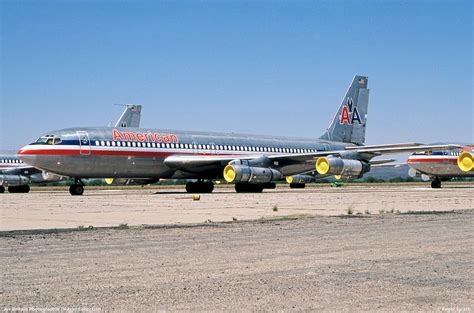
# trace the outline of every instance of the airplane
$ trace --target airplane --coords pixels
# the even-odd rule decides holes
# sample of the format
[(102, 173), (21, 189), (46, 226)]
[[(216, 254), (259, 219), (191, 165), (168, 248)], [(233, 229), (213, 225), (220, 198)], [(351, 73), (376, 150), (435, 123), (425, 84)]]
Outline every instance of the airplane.
[[(55, 182), (67, 179), (66, 177), (52, 173), (48, 171), (41, 170), (25, 163), (12, 153), (0, 154), (0, 193), (4, 193), (7, 186), (9, 193), (28, 193), (30, 190), (29, 183), (38, 183)], [(128, 104), (124, 104), (125, 108), (121, 115), (115, 124), (115, 127), (139, 127), (141, 115), (141, 105)]]
[(214, 190), (213, 180), (222, 180), (235, 184), (235, 192), (261, 192), (265, 189), (275, 188), (275, 181), (282, 181), (286, 177), (305, 173), (316, 170), (319, 175), (336, 175), (358, 177), (370, 170), (370, 162), (373, 157), (388, 154), (456, 148), (456, 145), (444, 145), (428, 146), (415, 143), (407, 143), (364, 146), (369, 93), (367, 76), (356, 75), (353, 79), (341, 103), (331, 124), (318, 139), (296, 138), (227, 133), (201, 132), (140, 128), (103, 127), (89, 128), (72, 128), (49, 132), (41, 136), (34, 142), (21, 148), (17, 153), (22, 161), (47, 171), (74, 178), (74, 182), (69, 189), (70, 195), (82, 195), (84, 191), (83, 179), (90, 178), (120, 179), (127, 178), (154, 181), (161, 179), (187, 179), (186, 191), (192, 193), (208, 193)]
[(455, 177), (474, 177), (473, 159), (474, 149), (474, 145), (466, 145), (458, 149), (452, 150), (445, 150), (423, 151), (414, 153), (407, 159), (407, 163), (410, 167), (409, 174), (411, 177), (420, 176), (426, 181), (431, 180), (431, 188), (441, 188), (442, 181), (447, 181)]

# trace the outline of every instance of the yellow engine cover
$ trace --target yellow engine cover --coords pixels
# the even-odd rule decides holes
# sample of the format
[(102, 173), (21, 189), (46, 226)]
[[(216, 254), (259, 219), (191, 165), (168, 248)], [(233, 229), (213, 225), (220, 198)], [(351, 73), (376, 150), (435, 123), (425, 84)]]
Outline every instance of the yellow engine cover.
[(463, 171), (465, 172), (469, 172), (472, 171), (473, 167), (473, 158), (472, 154), (467, 151), (465, 151), (461, 153), (457, 160), (458, 167)]

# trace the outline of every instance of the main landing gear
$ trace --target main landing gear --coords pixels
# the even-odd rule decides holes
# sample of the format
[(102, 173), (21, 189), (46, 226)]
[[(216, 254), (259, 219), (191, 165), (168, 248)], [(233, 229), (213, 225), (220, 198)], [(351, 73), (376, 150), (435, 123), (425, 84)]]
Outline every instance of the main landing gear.
[(295, 189), (304, 189), (305, 187), (305, 183), (290, 183), (290, 188)]
[(70, 186), (69, 191), (71, 195), (82, 195), (84, 191), (84, 184), (81, 179), (76, 178), (74, 181), (74, 184)]
[(214, 189), (214, 185), (212, 181), (207, 181), (199, 180), (195, 182), (188, 182), (186, 185), (186, 191), (189, 193), (211, 193)]
[[(31, 190), (30, 189), (29, 185), (22, 185), (20, 186), (12, 186), (8, 187), (9, 194), (10, 193), (27, 193)], [(4, 187), (2, 187), (3, 189), (4, 191)]]
[(1, 186), (0, 187), (0, 193), (4, 193), (5, 191), (5, 187)]
[(431, 183), (431, 187), (434, 188), (441, 188), (441, 180), (439, 178), (435, 178)]
[(273, 183), (256, 184), (248, 183), (236, 183), (235, 185), (235, 189), (237, 193), (259, 193), (263, 192), (264, 189), (275, 189), (277, 184)]

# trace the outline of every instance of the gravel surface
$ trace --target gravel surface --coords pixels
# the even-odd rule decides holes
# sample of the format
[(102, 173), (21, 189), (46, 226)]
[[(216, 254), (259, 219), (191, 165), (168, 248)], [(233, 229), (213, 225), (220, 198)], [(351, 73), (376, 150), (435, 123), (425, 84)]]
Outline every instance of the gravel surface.
[(87, 227), (91, 225), (95, 227), (114, 226), (125, 223), (129, 225), (202, 223), (209, 220), (215, 222), (269, 218), (292, 215), (317, 215), (330, 216), (346, 214), (349, 209), (355, 214), (369, 212), (373, 215), (382, 211), (436, 211), (474, 209), (473, 199), (474, 183), (445, 183), (441, 189), (432, 189), (425, 184), (408, 185), (394, 184), (349, 185), (339, 188), (331, 188), (327, 186), (312, 186), (304, 190), (281, 187), (275, 190), (267, 190), (260, 194), (237, 194), (230, 188), (219, 187), (213, 194), (201, 194), (201, 201), (193, 201), (192, 194), (183, 193), (183, 187), (171, 189), (161, 187), (154, 189), (96, 190), (86, 190), (84, 197), (71, 196), (66, 190), (57, 192), (32, 192), (28, 194), (0, 194), (0, 231), (28, 229), (75, 228), (81, 225)]
[(116, 310), (269, 311), (313, 311), (326, 310), (349, 311), (397, 311), (402, 310), (419, 311), (466, 312), (474, 310), (473, 293), (474, 274), (473, 270), (474, 210), (464, 210), (454, 213), (418, 214), (388, 214), (359, 217), (318, 217), (289, 220), (241, 222), (222, 224), (211, 223), (193, 227), (106, 229), (52, 233), (0, 234), (1, 281), (0, 288), (0, 309), (23, 308), (81, 308), (85, 310)]

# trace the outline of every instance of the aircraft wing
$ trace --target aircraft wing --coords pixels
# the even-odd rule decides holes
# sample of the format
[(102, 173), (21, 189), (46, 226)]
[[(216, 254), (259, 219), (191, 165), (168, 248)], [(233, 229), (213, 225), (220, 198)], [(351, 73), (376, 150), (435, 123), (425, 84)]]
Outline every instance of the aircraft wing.
[(450, 150), (462, 147), (461, 146), (449, 144), (445, 145), (423, 145), (419, 144), (409, 145), (396, 144), (397, 146), (391, 144), (386, 145), (368, 146), (350, 147), (344, 150), (336, 150), (322, 151), (313, 153), (295, 154), (268, 156), (271, 160), (280, 160), (303, 161), (320, 157), (333, 156), (342, 156), (351, 152), (352, 153), (361, 155), (366, 155), (370, 158), (377, 156), (388, 154), (394, 154), (416, 152), (423, 151), (446, 150)]
[[(211, 166), (224, 168), (230, 161), (237, 160), (254, 160), (260, 158), (265, 157), (274, 162), (293, 163), (299, 163), (314, 164), (315, 160), (320, 157), (335, 156), (342, 156), (348, 153), (363, 155), (367, 159), (386, 154), (393, 154), (422, 151), (445, 150), (458, 148), (461, 146), (455, 145), (425, 145), (413, 143), (407, 144), (394, 144), (370, 146), (351, 147), (345, 150), (338, 150), (322, 151), (311, 153), (289, 154), (280, 154), (274, 155), (261, 153), (252, 155), (191, 155), (173, 155), (168, 157), (164, 160), (164, 164), (168, 167), (172, 169), (187, 171), (192, 172), (199, 171), (199, 168), (209, 167)], [(374, 160), (369, 163), (372, 165), (393, 162), (393, 160)]]

